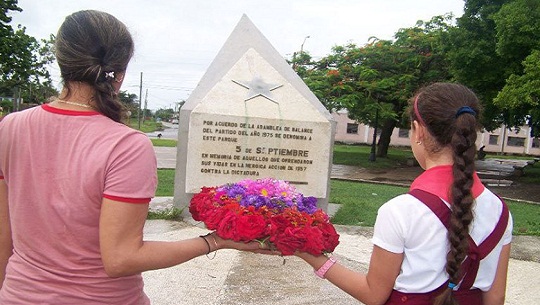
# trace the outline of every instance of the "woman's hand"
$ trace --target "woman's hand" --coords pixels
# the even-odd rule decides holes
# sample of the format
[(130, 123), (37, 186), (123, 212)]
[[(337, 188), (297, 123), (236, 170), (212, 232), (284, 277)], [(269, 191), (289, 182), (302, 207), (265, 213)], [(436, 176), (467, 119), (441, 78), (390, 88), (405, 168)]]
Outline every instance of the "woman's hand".
[(219, 249), (234, 249), (238, 250), (270, 255), (281, 255), (281, 253), (272, 249), (271, 248), (268, 243), (256, 241), (247, 242), (239, 242), (232, 240), (220, 238), (214, 231), (212, 233), (205, 235), (210, 245), (212, 251)]

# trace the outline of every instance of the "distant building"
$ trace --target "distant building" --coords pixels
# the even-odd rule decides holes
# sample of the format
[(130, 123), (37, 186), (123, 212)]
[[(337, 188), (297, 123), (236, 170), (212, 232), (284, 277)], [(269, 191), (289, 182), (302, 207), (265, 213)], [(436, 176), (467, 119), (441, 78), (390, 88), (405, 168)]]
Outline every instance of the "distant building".
[[(478, 148), (485, 146), (483, 151), (495, 153), (522, 154), (540, 156), (540, 138), (530, 137), (530, 127), (526, 126), (517, 131), (502, 127), (491, 132), (479, 132), (476, 143)], [(373, 139), (373, 128), (359, 123), (349, 118), (346, 109), (331, 113), (336, 123), (336, 128), (335, 141), (339, 142), (355, 144), (371, 144)], [(391, 137), (390, 145), (395, 146), (405, 146), (410, 147), (410, 130), (407, 128), (395, 128)], [(378, 129), (378, 135), (380, 135), (380, 129)]]

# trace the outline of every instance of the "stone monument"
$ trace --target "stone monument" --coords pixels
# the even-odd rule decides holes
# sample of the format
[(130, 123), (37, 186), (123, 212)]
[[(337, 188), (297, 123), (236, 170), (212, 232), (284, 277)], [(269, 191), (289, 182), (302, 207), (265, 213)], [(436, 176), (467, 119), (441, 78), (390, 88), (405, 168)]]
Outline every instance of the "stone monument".
[(253, 179), (270, 177), (288, 181), (299, 189), (304, 195), (317, 197), (319, 208), (327, 210), (335, 124), (330, 114), (285, 60), (244, 14), (241, 19), (195, 89), (180, 110), (174, 204), (178, 208), (186, 208), (194, 193), (200, 192), (202, 186), (215, 186), (248, 178)]

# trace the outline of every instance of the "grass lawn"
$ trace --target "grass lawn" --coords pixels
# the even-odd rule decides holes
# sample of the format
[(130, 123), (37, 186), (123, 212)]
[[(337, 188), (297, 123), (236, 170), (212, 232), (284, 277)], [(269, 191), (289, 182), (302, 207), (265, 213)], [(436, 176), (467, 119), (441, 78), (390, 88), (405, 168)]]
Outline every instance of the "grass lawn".
[(333, 160), (333, 164), (352, 165), (359, 166), (370, 169), (377, 168), (390, 168), (399, 166), (405, 164), (409, 158), (413, 158), (412, 150), (409, 148), (401, 148), (391, 147), (388, 152), (388, 156), (385, 158), (377, 158), (375, 162), (370, 162), (369, 159), (371, 147), (366, 145), (358, 145), (334, 144)]
[[(375, 184), (332, 180), (331, 185), (330, 202), (334, 203), (341, 204), (341, 207), (331, 221), (336, 224), (351, 225), (373, 226), (378, 208), (389, 199), (400, 194), (406, 193), (408, 189), (403, 187)], [(540, 236), (540, 205), (511, 201), (506, 201), (513, 217), (514, 225), (514, 235), (535, 235)]]
[(524, 168), (524, 175), (521, 177), (519, 177), (519, 181), (525, 183), (535, 184), (540, 185), (540, 162), (535, 162), (532, 166), (528, 166)]
[(336, 224), (349, 225), (373, 226), (376, 218), (378, 208), (384, 203), (390, 199), (396, 196), (407, 192), (407, 188), (403, 187), (382, 185), (378, 184), (363, 183), (359, 183), (347, 181), (331, 180), (330, 202), (342, 205), (331, 221)]
[[(378, 208), (386, 201), (396, 196), (407, 192), (407, 188), (387, 185), (335, 180), (331, 180), (331, 185), (330, 202), (340, 204), (341, 207), (331, 221), (336, 224), (347, 225), (373, 226), (375, 221)], [(514, 235), (535, 235), (540, 236), (540, 205), (530, 204), (509, 201), (507, 202), (513, 216), (514, 224)], [(171, 169), (158, 170), (158, 176), (159, 182), (156, 196), (174, 196), (174, 181), (175, 171)]]
[(153, 146), (160, 147), (176, 147), (177, 145), (177, 140), (169, 139), (158, 139), (152, 138), (151, 140), (153, 144)]
[(158, 169), (158, 184), (156, 192), (156, 196), (159, 197), (167, 197), (174, 196), (174, 188), (175, 174), (175, 170), (173, 169)]
[(540, 205), (523, 203), (511, 201), (506, 201), (507, 204), (512, 214), (513, 219), (514, 223), (514, 229), (513, 231), (514, 235), (533, 235), (540, 236)]
[(145, 133), (153, 132), (159, 130), (163, 130), (163, 128), (162, 124), (152, 120), (141, 121), (141, 128), (139, 129), (137, 117), (134, 118), (131, 118), (128, 122), (128, 124), (131, 128), (136, 129), (141, 131)]

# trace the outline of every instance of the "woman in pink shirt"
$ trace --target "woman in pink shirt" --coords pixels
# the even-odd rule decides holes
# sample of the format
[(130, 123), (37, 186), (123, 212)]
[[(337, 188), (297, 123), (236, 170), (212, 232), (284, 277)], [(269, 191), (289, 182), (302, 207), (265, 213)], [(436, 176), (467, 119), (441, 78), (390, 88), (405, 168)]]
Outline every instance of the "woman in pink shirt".
[(507, 271), (512, 233), (512, 220), (503, 201), (485, 187), (476, 174), (474, 164), (476, 139), (480, 106), (477, 98), (471, 90), (459, 84), (437, 83), (421, 89), (415, 96), (410, 105), (411, 131), (411, 144), (415, 158), (425, 171), (412, 184), (409, 193), (391, 199), (379, 209), (375, 226), (373, 240), (374, 246), (367, 274), (357, 273), (336, 262), (334, 258), (318, 257), (305, 253), (297, 254), (315, 269), (317, 275), (328, 280), (365, 304), (456, 305), (504, 305)]
[(126, 111), (117, 97), (128, 63), (133, 54), (133, 40), (125, 25), (110, 14), (97, 11), (80, 11), (66, 17), (56, 37), (55, 53), (65, 85), (60, 95), (47, 104), (6, 116), (0, 123), (0, 304), (149, 304), (149, 298), (143, 293), (142, 271), (169, 267), (221, 248), (248, 250), (258, 249), (258, 243), (246, 244), (223, 240), (214, 234), (175, 242), (143, 241), (143, 229), (150, 200), (154, 195), (157, 182), (156, 160), (152, 145), (147, 136), (122, 124)]

